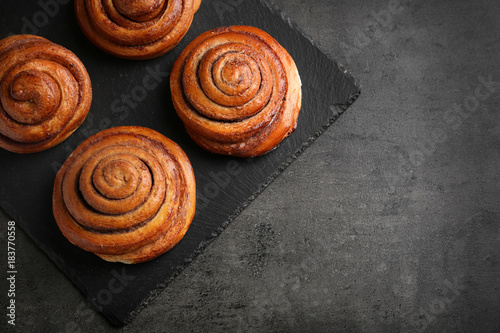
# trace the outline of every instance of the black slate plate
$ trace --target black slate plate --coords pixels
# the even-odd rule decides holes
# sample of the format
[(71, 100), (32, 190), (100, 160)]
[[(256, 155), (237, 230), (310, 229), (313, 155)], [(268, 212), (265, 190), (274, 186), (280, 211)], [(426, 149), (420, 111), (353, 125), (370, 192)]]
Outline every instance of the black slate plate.
[[(1, 207), (13, 217), (22, 228), (86, 296), (92, 305), (114, 325), (125, 325), (150, 300), (187, 264), (259, 193), (304, 149), (356, 99), (360, 90), (355, 80), (338, 67), (337, 63), (323, 54), (283, 16), (264, 2), (235, 0), (204, 1), (194, 20), (190, 30), (178, 47), (161, 58), (147, 61), (127, 61), (114, 58), (100, 51), (85, 39), (75, 21), (72, 1), (57, 0), (26, 4), (15, 0), (2, 0), (1, 38), (14, 33), (35, 33), (64, 46), (76, 53), (86, 66), (92, 79), (94, 96), (89, 116), (80, 128), (68, 139), (57, 147), (36, 154), (20, 155), (0, 150)], [(197, 211), (191, 227), (183, 240), (171, 251), (150, 262), (132, 266), (108, 263), (71, 245), (58, 230), (52, 215), (51, 204), (52, 186), (57, 170), (71, 152), (87, 137), (103, 129), (122, 125), (138, 125), (153, 128), (175, 141), (185, 150), (193, 165), (197, 183)], [(286, 48), (297, 63), (303, 86), (303, 105), (297, 130), (276, 149), (267, 155), (252, 159), (229, 158), (208, 153), (197, 147), (186, 134), (171, 104), (168, 82), (168, 74), (174, 61), (183, 48), (199, 34), (212, 28), (234, 24), (253, 25), (266, 31), (274, 37)]]

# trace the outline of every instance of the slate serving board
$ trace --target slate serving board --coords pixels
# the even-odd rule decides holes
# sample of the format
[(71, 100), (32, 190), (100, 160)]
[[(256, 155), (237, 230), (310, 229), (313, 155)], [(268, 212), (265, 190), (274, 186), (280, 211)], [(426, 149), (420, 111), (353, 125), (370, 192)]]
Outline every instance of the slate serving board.
[[(161, 58), (145, 61), (120, 60), (103, 53), (85, 39), (75, 20), (72, 1), (64, 0), (25, 3), (14, 0), (2, 0), (1, 39), (10, 34), (27, 33), (38, 34), (73, 51), (86, 66), (92, 80), (93, 100), (89, 115), (84, 123), (69, 139), (52, 149), (35, 154), (19, 155), (0, 150), (0, 205), (84, 294), (97, 311), (101, 312), (112, 324), (119, 326), (127, 323), (152, 299), (259, 193), (302, 151), (356, 99), (361, 91), (355, 79), (339, 68), (336, 62), (328, 58), (295, 28), (285, 16), (263, 1), (222, 0), (203, 1), (188, 33), (178, 47)], [(171, 251), (150, 262), (131, 266), (106, 262), (72, 245), (62, 236), (53, 218), (51, 205), (52, 187), (57, 170), (71, 152), (86, 138), (102, 129), (123, 125), (138, 125), (155, 129), (178, 143), (188, 155), (194, 168), (197, 185), (197, 211), (191, 227), (183, 240)], [(297, 130), (276, 149), (265, 156), (251, 159), (232, 158), (211, 154), (196, 146), (187, 135), (172, 106), (168, 83), (171, 66), (183, 48), (199, 34), (213, 28), (233, 24), (252, 25), (265, 30), (287, 49), (296, 62), (303, 84), (303, 101)]]

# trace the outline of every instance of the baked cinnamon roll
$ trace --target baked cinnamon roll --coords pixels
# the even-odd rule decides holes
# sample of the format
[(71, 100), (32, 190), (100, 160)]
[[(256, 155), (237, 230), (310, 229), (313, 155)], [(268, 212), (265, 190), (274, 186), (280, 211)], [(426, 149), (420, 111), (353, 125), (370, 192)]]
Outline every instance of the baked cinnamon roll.
[(150, 59), (163, 55), (178, 44), (190, 28), (193, 17), (200, 5), (201, 0), (75, 0), (75, 10), (77, 19), (82, 30), (88, 39), (102, 50), (117, 57), (129, 59)]
[(53, 211), (55, 219), (64, 236), (73, 244), (87, 251), (92, 252), (107, 261), (129, 263), (139, 263), (153, 259), (169, 250), (179, 242), (187, 231), (195, 214), (196, 195), (194, 174), (188, 157), (178, 145), (161, 134), (151, 129), (134, 126), (124, 126), (104, 130), (85, 140), (67, 159), (56, 176), (53, 195)]
[(16, 153), (31, 153), (41, 151), (53, 147), (67, 138), (79, 127), (86, 117), (90, 108), (92, 97), (92, 91), (90, 79), (85, 67), (74, 53), (61, 46), (41, 37), (30, 35), (16, 35), (0, 40), (0, 147)]
[(281, 141), (295, 130), (301, 105), (301, 84), (297, 67), (288, 52), (271, 36), (258, 28), (246, 26), (231, 26), (219, 28), (203, 33), (189, 44), (176, 61), (172, 69), (170, 82), (173, 104), (188, 133), (196, 143), (207, 150), (215, 153), (245, 157), (261, 155), (276, 147)]

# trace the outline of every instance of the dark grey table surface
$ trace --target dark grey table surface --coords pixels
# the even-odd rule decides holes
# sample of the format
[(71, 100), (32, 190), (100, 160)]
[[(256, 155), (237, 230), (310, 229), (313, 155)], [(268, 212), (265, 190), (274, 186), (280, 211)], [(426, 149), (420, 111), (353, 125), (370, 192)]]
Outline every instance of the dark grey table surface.
[[(100, 315), (89, 308), (82, 295), (21, 230), (17, 228), (16, 327), (6, 327), (11, 332), (296, 332), (500, 332), (500, 26), (500, 2), (495, 0), (461, 1), (376, 0), (372, 1), (290, 0), (272, 0), (324, 52), (341, 63), (361, 82), (362, 94), (354, 104), (268, 187), (153, 301), (128, 326), (115, 329)], [(11, 219), (1, 212), (1, 247), (6, 247), (7, 222)], [(237, 5), (242, 0), (219, 0), (221, 12)], [(7, 285), (2, 283), (2, 308), (7, 311)], [(0, 268), (7, 272), (4, 250)]]

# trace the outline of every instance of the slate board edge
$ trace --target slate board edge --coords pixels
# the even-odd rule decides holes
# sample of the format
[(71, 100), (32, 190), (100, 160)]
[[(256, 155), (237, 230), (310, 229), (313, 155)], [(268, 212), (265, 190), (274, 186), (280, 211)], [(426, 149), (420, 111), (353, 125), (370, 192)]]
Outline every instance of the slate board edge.
[(129, 315), (125, 320), (123, 325), (131, 323), (138, 314), (146, 307), (200, 254), (204, 251), (207, 246), (212, 243), (246, 207), (260, 194), (297, 158), (327, 129), (354, 103), (361, 93), (361, 86), (359, 80), (355, 77), (346, 69), (331, 57), (299, 28), (297, 24), (286, 15), (283, 11), (267, 0), (260, 0), (260, 3), (283, 20), (293, 29), (297, 31), (330, 60), (336, 64), (340, 71), (353, 80), (353, 85), (357, 88), (344, 104), (338, 104), (334, 105), (338, 112), (328, 119), (326, 123), (318, 129), (319, 130), (306, 140), (301, 147), (294, 152), (265, 182), (261, 184), (258, 190), (256, 191), (231, 214), (214, 233), (212, 237), (202, 242), (189, 258), (187, 258), (184, 264), (179, 266), (165, 282), (158, 286), (156, 290), (151, 291), (150, 295), (133, 311)]
[(290, 28), (296, 30), (331, 61), (335, 63), (341, 72), (342, 72), (348, 77), (352, 79), (355, 86), (358, 87), (358, 91), (353, 98), (351, 103), (347, 102), (345, 106), (346, 110), (354, 101), (360, 95), (361, 85), (360, 81), (347, 70), (345, 66), (334, 59), (313, 39), (307, 34), (303, 31), (304, 30), (284, 12), (280, 9), (270, 0), (260, 0), (261, 4), (266, 7), (270, 10), (275, 14), (280, 16), (282, 20), (288, 24)]
[(284, 162), (280, 166), (265, 182), (261, 184), (258, 190), (256, 191), (231, 214), (213, 234), (213, 236), (201, 243), (191, 256), (187, 258), (184, 264), (177, 267), (171, 276), (163, 283), (150, 293), (150, 296), (144, 299), (142, 303), (138, 306), (136, 310), (132, 311), (126, 319), (124, 325), (128, 324), (152, 301), (199, 255), (205, 250), (208, 245), (212, 243), (247, 206), (254, 200), (297, 158), (325, 131), (352, 105), (361, 93), (360, 87), (357, 80), (353, 78), (357, 89), (344, 104), (335, 105), (338, 112), (328, 119), (326, 123), (318, 129), (318, 131), (311, 136)]

